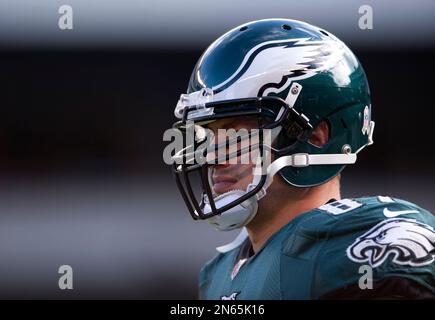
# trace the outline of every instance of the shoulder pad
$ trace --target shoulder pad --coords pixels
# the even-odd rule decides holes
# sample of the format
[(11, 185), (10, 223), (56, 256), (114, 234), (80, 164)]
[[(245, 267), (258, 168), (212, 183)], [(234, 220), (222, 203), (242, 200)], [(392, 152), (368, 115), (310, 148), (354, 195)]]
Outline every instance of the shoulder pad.
[[(372, 282), (392, 276), (404, 277), (415, 281), (435, 292), (435, 265), (434, 261), (435, 253), (435, 218), (433, 214), (407, 201), (380, 196), (367, 198), (346, 199), (327, 204), (317, 209), (317, 213), (302, 221), (289, 239), (293, 238), (293, 246), (287, 245), (285, 254), (312, 260), (315, 265), (313, 293), (313, 297), (318, 297), (331, 291), (350, 285), (358, 284), (369, 269)], [(312, 246), (316, 246), (316, 250), (306, 249)], [(306, 245), (306, 241), (311, 241), (310, 245)], [(311, 250), (311, 255), (306, 253)], [(300, 243), (296, 247), (294, 243)]]

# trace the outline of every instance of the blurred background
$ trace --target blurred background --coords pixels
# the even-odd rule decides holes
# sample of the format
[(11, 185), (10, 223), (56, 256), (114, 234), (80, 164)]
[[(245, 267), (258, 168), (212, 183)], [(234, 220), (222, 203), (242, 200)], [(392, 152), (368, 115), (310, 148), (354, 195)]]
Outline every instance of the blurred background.
[[(102, 1), (68, 0), (1, 0), (0, 8), (0, 298), (100, 298), (195, 299), (197, 292), (197, 275), (201, 265), (215, 254), (215, 247), (231, 241), (237, 233), (219, 233), (203, 223), (192, 221), (162, 159), (163, 133), (174, 121), (173, 110), (180, 94), (185, 92), (192, 68), (206, 46), (224, 32), (244, 22), (262, 18), (279, 17), (303, 20), (328, 30), (346, 42), (358, 56), (367, 73), (373, 96), (373, 117), (376, 122), (375, 144), (360, 154), (357, 165), (345, 169), (342, 179), (342, 196), (387, 195), (406, 199), (435, 212), (434, 163), (434, 104), (435, 2), (422, 0), (399, 3), (395, 1), (294, 1), (280, 0), (251, 2), (223, 0), (212, 2), (189, 0), (178, 1), (146, 0)], [(74, 273), (74, 290), (58, 290), (58, 267), (65, 264), (72, 266)], [(358, 27), (359, 7), (365, 4), (373, 6), (373, 30), (362, 30)], [(68, 3), (73, 9), (73, 30), (58, 29), (59, 7)]]

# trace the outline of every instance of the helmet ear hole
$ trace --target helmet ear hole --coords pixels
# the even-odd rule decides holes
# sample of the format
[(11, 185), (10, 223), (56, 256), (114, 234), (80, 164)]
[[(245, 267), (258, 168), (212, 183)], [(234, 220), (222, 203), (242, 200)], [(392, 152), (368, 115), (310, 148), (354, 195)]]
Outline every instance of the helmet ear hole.
[(330, 127), (329, 122), (325, 120), (321, 122), (312, 130), (311, 135), (308, 142), (317, 147), (322, 147), (328, 143), (330, 139)]
[(329, 142), (331, 140), (332, 134), (332, 127), (331, 122), (327, 119), (323, 121), (327, 122), (326, 123), (328, 128), (328, 132), (327, 141)]

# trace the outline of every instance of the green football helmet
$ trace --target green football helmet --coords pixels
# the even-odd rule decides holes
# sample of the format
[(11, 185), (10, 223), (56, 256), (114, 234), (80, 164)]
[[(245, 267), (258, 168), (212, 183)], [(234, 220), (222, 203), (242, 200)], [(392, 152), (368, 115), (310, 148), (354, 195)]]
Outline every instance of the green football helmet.
[[(369, 87), (364, 71), (359, 61), (347, 46), (332, 34), (318, 27), (300, 21), (283, 19), (265, 19), (244, 24), (227, 32), (211, 44), (199, 59), (192, 73), (186, 94), (182, 94), (174, 113), (181, 120), (175, 124), (175, 128), (187, 128), (189, 120), (201, 125), (219, 119), (254, 115), (264, 120), (260, 129), (273, 129), (274, 147), (269, 149), (275, 158), (265, 173), (256, 177), (247, 190), (233, 190), (227, 194), (215, 196), (210, 185), (210, 164), (173, 164), (173, 170), (178, 186), (191, 214), (194, 219), (206, 219), (220, 230), (229, 230), (246, 225), (255, 215), (258, 200), (265, 195), (274, 175), (279, 174), (289, 186), (308, 187), (323, 184), (339, 174), (347, 164), (355, 163), (357, 153), (372, 142), (374, 123), (371, 119), (371, 107)], [(310, 143), (309, 138), (313, 128), (325, 120), (329, 127), (329, 141), (320, 147)], [(196, 197), (189, 175), (196, 170), (201, 175), (202, 196)]]

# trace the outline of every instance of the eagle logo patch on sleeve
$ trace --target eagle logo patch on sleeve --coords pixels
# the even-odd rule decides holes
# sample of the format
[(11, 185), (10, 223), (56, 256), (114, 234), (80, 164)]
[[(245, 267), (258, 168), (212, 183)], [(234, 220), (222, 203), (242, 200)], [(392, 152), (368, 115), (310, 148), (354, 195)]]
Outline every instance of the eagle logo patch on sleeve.
[(432, 227), (428, 225), (412, 219), (395, 218), (385, 220), (379, 223), (363, 235), (357, 238), (353, 244), (347, 248), (347, 255), (352, 261), (360, 263), (368, 262), (374, 268), (380, 266), (390, 255), (393, 263), (402, 265), (421, 266), (429, 264), (434, 261), (435, 251), (435, 233)]

